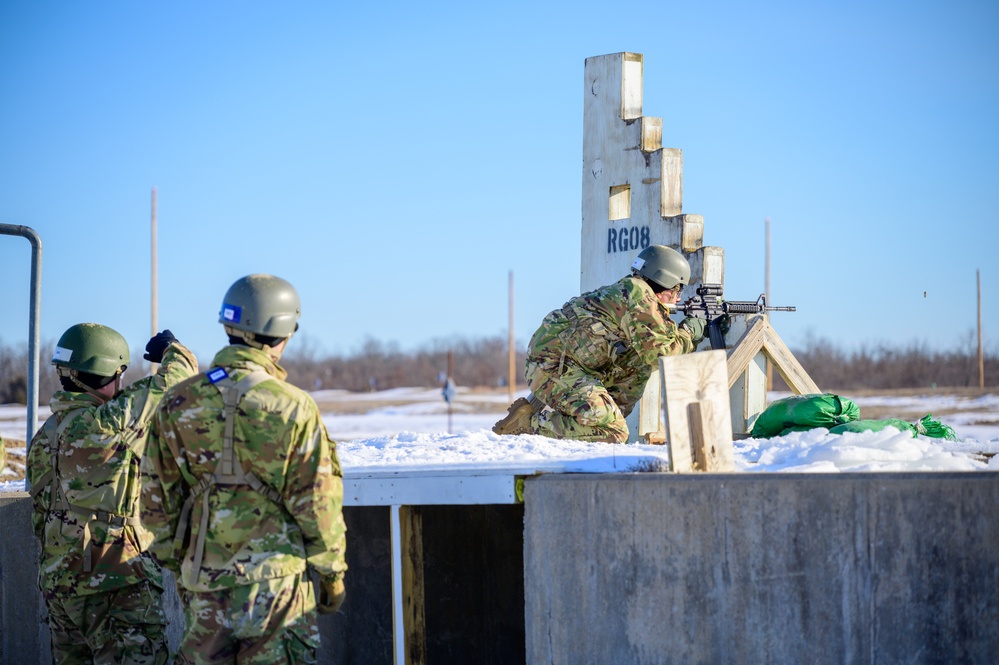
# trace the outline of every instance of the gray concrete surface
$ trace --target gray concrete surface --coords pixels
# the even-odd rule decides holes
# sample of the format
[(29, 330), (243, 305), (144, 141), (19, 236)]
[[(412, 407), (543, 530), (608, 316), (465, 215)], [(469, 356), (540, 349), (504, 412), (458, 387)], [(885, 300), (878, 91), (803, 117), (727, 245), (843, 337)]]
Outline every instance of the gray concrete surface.
[(999, 473), (887, 473), (883, 474), (549, 475), (528, 480), (525, 486), (525, 610), (527, 662), (536, 664), (799, 663), (996, 663), (999, 656)]
[(52, 661), (49, 655), (49, 638), (43, 603), (37, 585), (37, 559), (39, 551), (30, 526), (31, 503), (27, 492), (0, 493), (0, 664), (25, 663), (47, 665)]
[[(525, 481), (525, 506), (427, 508), (423, 513), (429, 661), (559, 664), (732, 663), (995, 663), (999, 644), (999, 473), (933, 473), (920, 474), (544, 475)], [(319, 619), (323, 637), (320, 663), (391, 663), (391, 589), (387, 508), (348, 508), (348, 597), (342, 613)], [(0, 495), (0, 663), (49, 664), (48, 631), (36, 585), (37, 549), (30, 528), (30, 500), (22, 493)], [(171, 644), (176, 647), (182, 627), (179, 600), (167, 593)]]
[[(461, 662), (510, 665), (524, 662), (523, 603), (523, 505), (494, 506), (427, 506), (423, 510), (427, 637), (426, 650), (428, 662)], [(391, 552), (388, 507), (351, 507), (344, 510), (348, 531), (348, 596), (340, 614), (319, 617), (322, 642), (317, 661), (324, 665), (391, 665), (393, 659)], [(0, 494), (0, 613), (0, 664), (51, 665), (50, 644), (44, 608), (36, 583), (38, 549), (30, 527), (31, 502), (26, 493)], [(166, 637), (175, 653), (182, 638), (184, 624), (183, 611), (171, 573), (164, 571), (164, 604), (169, 623)]]

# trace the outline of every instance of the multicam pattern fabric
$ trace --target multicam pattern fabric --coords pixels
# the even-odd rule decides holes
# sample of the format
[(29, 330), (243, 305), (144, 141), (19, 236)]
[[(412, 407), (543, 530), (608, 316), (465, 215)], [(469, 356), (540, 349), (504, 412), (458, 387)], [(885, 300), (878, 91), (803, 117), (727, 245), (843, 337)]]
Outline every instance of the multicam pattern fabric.
[[(335, 445), (328, 436), (317, 406), (308, 394), (285, 382), (286, 372), (263, 351), (234, 344), (217, 353), (210, 370), (173, 388), (168, 394), (154, 420), (143, 468), (142, 520), (155, 536), (150, 550), (159, 561), (178, 575), (178, 583), (198, 598), (225, 605), (245, 595), (255, 603), (265, 601), (246, 589), (288, 577), (307, 580), (307, 567), (329, 580), (343, 577), (347, 568), (345, 558), (346, 528), (342, 513), (343, 482)], [(212, 485), (192, 503), (188, 523), (181, 524), (182, 506), (199, 483), (212, 477), (223, 451), (225, 419), (222, 394), (207, 377), (215, 374), (214, 368), (223, 368), (231, 380), (238, 382), (252, 372), (265, 371), (271, 378), (257, 384), (244, 394), (235, 411), (233, 441), (238, 463), (246, 474), (252, 474), (279, 496), (278, 502), (247, 485)], [(290, 627), (307, 614), (315, 622), (315, 598), (310, 591), (307, 602), (270, 608), (268, 615), (279, 612)], [(197, 649), (205, 630), (189, 624), (181, 650)], [(204, 534), (203, 558), (199, 570), (193, 570), (195, 543)], [(284, 593), (274, 603), (294, 602)], [(175, 543), (179, 523), (185, 538)]]
[(536, 433), (555, 438), (568, 438), (589, 441), (624, 442), (629, 437), (625, 419), (640, 398), (659, 357), (691, 352), (695, 347), (690, 333), (677, 327), (648, 284), (638, 277), (625, 277), (617, 282), (580, 295), (547, 315), (530, 341), (526, 365), (526, 379), (534, 397), (550, 408), (538, 411), (532, 419), (532, 428)]
[[(139, 516), (140, 464), (146, 445), (149, 422), (167, 388), (197, 373), (197, 358), (183, 346), (176, 342), (169, 347), (156, 374), (134, 382), (106, 404), (86, 393), (56, 391), (50, 403), (57, 434), (51, 441), (52, 426), (44, 425), (33, 438), (27, 455), (26, 472), (29, 485), (34, 491), (32, 523), (41, 545), (39, 584), (46, 597), (98, 594), (133, 585), (148, 579), (161, 586), (161, 571), (144, 551), (151, 536), (139, 527), (125, 523), (125, 519)], [(88, 551), (91, 571), (85, 571)]]
[(163, 663), (167, 658), (160, 569), (144, 550), (151, 537), (137, 525), (141, 458), (145, 448), (148, 422), (168, 387), (197, 372), (197, 358), (176, 342), (167, 349), (157, 374), (134, 382), (106, 404), (86, 393), (56, 392), (50, 403), (53, 414), (33, 438), (27, 455), (26, 472), (33, 499), (32, 527), (41, 544), (38, 581), (48, 608), (53, 662), (112, 662)]
[(160, 665), (167, 662), (169, 655), (165, 637), (166, 619), (161, 600), (163, 590), (148, 579), (141, 583), (121, 588), (107, 593), (52, 598), (47, 604), (52, 641), (53, 661), (59, 663), (126, 663), (138, 665)]
[(225, 592), (181, 592), (188, 631), (177, 662), (197, 665), (238, 662), (242, 665), (270, 665), (276, 663), (315, 663), (320, 637), (316, 614), (312, 611), (304, 612), (301, 608), (315, 608), (315, 590), (306, 576), (296, 576), (276, 578), (236, 587)]

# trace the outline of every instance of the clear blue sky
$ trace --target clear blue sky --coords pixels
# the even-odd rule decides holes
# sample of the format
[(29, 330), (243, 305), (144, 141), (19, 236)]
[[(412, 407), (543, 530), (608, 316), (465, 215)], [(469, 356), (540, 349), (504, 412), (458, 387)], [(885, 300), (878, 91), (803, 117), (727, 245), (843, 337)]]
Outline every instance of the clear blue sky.
[[(150, 336), (150, 191), (158, 187), (160, 320), (206, 361), (226, 342), (216, 316), (229, 283), (248, 272), (271, 272), (294, 282), (303, 300), (302, 334), (324, 353), (351, 353), (368, 337), (412, 348), (438, 338), (506, 335), (508, 272), (516, 276), (516, 338), (525, 343), (545, 314), (579, 291), (583, 64), (588, 56), (632, 50), (645, 56), (644, 114), (664, 118), (664, 145), (684, 150), (684, 211), (705, 216), (705, 243), (726, 248), (726, 292), (733, 299), (754, 299), (764, 288), (764, 217), (772, 218), (772, 302), (798, 306), (798, 313), (774, 315), (774, 325), (792, 348), (813, 336), (849, 347), (888, 341), (968, 348), (976, 325), (975, 270), (981, 269), (987, 348), (996, 349), (999, 318), (999, 3), (947, 2), (598, 3), (62, 2), (0, 3), (0, 223), (31, 226), (44, 240), (42, 340), (54, 341), (68, 325), (89, 320), (113, 326), (138, 350)], [(16, 345), (27, 340), (29, 245), (23, 238), (0, 236), (0, 342)]]

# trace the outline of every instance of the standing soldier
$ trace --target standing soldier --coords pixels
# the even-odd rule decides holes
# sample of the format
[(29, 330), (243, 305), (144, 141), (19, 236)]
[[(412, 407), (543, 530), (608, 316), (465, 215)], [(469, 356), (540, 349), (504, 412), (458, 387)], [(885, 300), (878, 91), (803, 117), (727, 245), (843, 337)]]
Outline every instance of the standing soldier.
[(166, 330), (149, 340), (144, 359), (161, 364), (156, 374), (121, 388), (121, 375), (130, 361), (128, 345), (119, 333), (103, 325), (88, 323), (71, 326), (59, 339), (53, 357), (63, 390), (56, 392), (50, 401), (52, 414), (32, 439), (25, 468), (33, 502), (33, 528), (41, 544), (39, 582), (48, 610), (54, 663), (126, 662), (131, 663), (165, 663), (168, 656), (164, 635), (166, 621), (161, 602), (162, 576), (159, 568), (145, 550), (151, 536), (139, 527), (140, 461), (144, 453), (149, 422), (167, 388), (197, 373), (197, 359)]
[(540, 434), (551, 438), (590, 441), (625, 442), (629, 436), (625, 419), (641, 396), (659, 357), (692, 352), (703, 337), (705, 321), (689, 317), (678, 326), (670, 319), (667, 305), (677, 303), (683, 287), (689, 282), (690, 266), (681, 253), (666, 246), (653, 245), (642, 251), (632, 265), (631, 274), (614, 283), (576, 297), (547, 315), (529, 343), (526, 365), (526, 380), (532, 392), (528, 399), (520, 398), (509, 407), (508, 414), (492, 428), (496, 434)]
[[(155, 536), (151, 551), (157, 559), (177, 574), (187, 621), (180, 658), (187, 663), (242, 663), (315, 662), (319, 636), (316, 612), (337, 612), (345, 597), (345, 525), (342, 513), (342, 477), (334, 442), (329, 438), (314, 400), (305, 392), (283, 381), (288, 374), (277, 364), (301, 316), (299, 296), (291, 283), (271, 275), (257, 274), (238, 279), (226, 293), (219, 316), (231, 343), (216, 355), (210, 369), (170, 390), (154, 420), (143, 472), (142, 519)], [(307, 571), (316, 570), (320, 580), (319, 606)]]

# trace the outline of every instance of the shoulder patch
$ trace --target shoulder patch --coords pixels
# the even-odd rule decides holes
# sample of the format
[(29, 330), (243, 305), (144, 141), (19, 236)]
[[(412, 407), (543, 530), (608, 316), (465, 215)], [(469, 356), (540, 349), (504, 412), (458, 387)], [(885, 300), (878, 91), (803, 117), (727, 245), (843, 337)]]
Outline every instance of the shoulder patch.
[(225, 369), (221, 367), (217, 367), (208, 371), (206, 375), (210, 382), (214, 384), (229, 377)]

